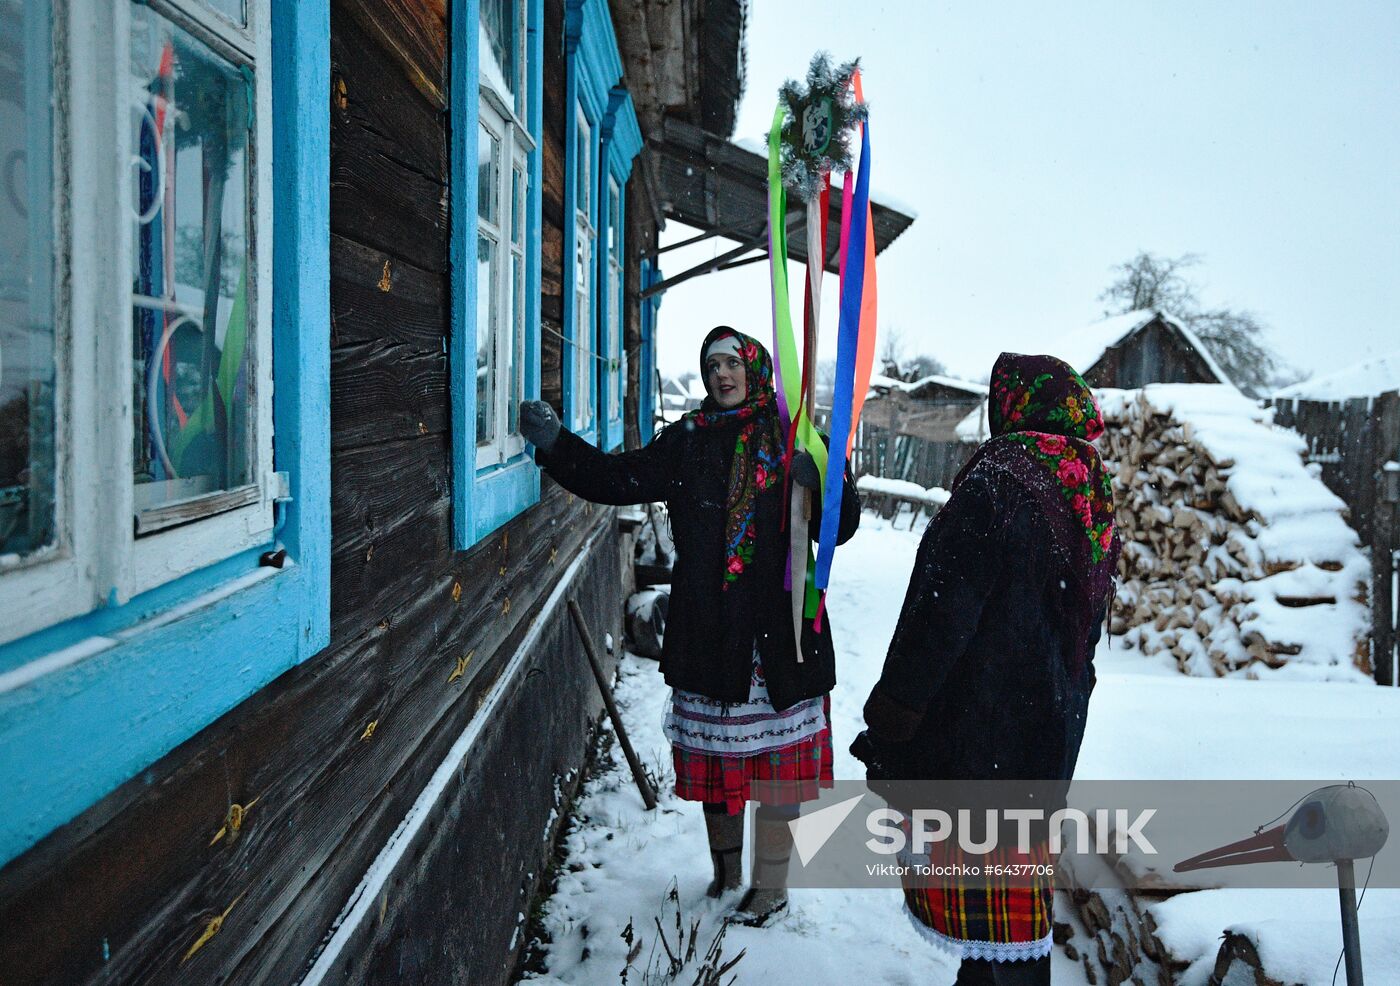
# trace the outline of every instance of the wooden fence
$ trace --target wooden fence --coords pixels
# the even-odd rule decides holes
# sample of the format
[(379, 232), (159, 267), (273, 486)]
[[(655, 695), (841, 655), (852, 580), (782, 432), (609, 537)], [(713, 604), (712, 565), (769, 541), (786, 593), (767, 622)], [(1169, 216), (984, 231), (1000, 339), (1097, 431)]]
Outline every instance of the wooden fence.
[(1377, 683), (1396, 685), (1397, 642), (1396, 611), (1397, 570), (1396, 555), (1400, 550), (1400, 519), (1397, 515), (1396, 487), (1400, 474), (1385, 465), (1400, 460), (1400, 392), (1391, 392), (1375, 397), (1336, 402), (1281, 400), (1270, 402), (1275, 410), (1275, 423), (1298, 432), (1308, 444), (1307, 461), (1320, 464), (1322, 481), (1348, 505), (1351, 523), (1370, 552), (1372, 567), (1371, 604), (1372, 616), (1372, 653)]
[[(867, 475), (909, 481), (926, 488), (935, 487), (949, 489), (954, 478), (976, 448), (975, 444), (955, 441), (941, 442), (904, 434), (895, 434), (889, 429), (863, 420), (859, 425), (851, 456), (851, 470), (857, 478)], [(829, 412), (819, 408), (814, 421), (822, 431), (829, 431)]]

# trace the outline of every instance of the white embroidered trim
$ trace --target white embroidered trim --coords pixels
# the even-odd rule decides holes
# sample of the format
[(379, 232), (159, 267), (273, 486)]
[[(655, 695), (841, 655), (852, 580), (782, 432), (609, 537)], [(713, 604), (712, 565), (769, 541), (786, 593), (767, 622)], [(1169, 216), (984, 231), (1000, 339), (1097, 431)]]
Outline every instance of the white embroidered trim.
[(739, 757), (766, 753), (792, 746), (820, 733), (827, 725), (822, 699), (814, 698), (800, 702), (781, 713), (774, 709), (768, 693), (758, 656), (756, 651), (749, 695), (746, 702), (727, 703), (696, 693), (675, 689), (670, 707), (663, 720), (663, 733), (673, 745), (697, 753)]
[(1020, 942), (993, 942), (959, 939), (944, 934), (922, 922), (906, 904), (903, 910), (915, 930), (927, 941), (954, 958), (958, 958), (1002, 962), (1032, 960), (1050, 955), (1053, 948), (1053, 932), (1046, 934), (1042, 939)]
[(746, 756), (773, 751), (791, 746), (820, 733), (828, 725), (820, 699), (807, 700), (779, 714), (768, 701), (729, 704), (722, 713), (719, 705), (706, 698), (702, 704), (692, 701), (695, 697), (677, 690), (663, 723), (663, 731), (670, 743), (694, 752), (734, 756)]

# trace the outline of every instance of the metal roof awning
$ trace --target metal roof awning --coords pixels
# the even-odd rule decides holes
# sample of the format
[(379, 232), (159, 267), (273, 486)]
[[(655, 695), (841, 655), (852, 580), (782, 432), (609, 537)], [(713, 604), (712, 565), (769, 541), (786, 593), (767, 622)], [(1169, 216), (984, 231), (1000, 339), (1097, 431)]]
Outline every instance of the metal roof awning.
[[(649, 147), (666, 217), (702, 231), (697, 236), (661, 248), (656, 255), (717, 236), (736, 241), (738, 246), (694, 267), (666, 278), (642, 292), (645, 298), (684, 281), (715, 271), (767, 260), (767, 158), (688, 123), (669, 117), (664, 124), (664, 140)], [(880, 202), (872, 195), (871, 204), (877, 254), (881, 252), (914, 222), (914, 218)], [(806, 206), (800, 201), (789, 198), (786, 219), (789, 259), (807, 261), (805, 228)], [(837, 272), (842, 203), (839, 193), (830, 199), (825, 270)]]

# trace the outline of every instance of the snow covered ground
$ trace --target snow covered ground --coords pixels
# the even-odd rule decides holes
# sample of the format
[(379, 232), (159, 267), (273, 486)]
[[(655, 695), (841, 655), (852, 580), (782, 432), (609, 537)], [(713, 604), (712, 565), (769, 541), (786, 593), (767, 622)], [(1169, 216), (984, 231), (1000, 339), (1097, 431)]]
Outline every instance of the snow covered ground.
[[(1103, 642), (1096, 660), (1099, 675), (1077, 776), (1102, 778), (1217, 777), (1392, 778), (1400, 767), (1400, 690), (1361, 685), (1187, 678), (1166, 659), (1156, 661)], [(699, 952), (709, 947), (737, 893), (717, 902), (704, 898), (710, 866), (699, 806), (671, 796), (670, 755), (660, 728), (669, 693), (652, 661), (628, 655), (622, 663), (616, 696), (637, 753), (660, 782), (658, 810), (647, 813), (617, 749), (587, 783), (578, 807), (579, 822), (565, 840), (567, 859), (544, 915), (547, 972), (537, 982), (567, 984), (617, 983), (631, 949), (621, 936), (630, 923), (640, 944), (627, 983), (641, 983), (650, 956), (662, 956), (652, 919), (662, 915), (673, 942), (675, 906), (665, 902), (674, 881), (685, 927), (697, 919)], [(807, 984), (862, 982), (935, 986), (952, 983), (956, 965), (933, 950), (910, 928), (897, 894), (889, 891), (800, 890), (782, 921), (767, 929), (729, 928), (722, 946), (725, 957), (747, 951), (733, 971), (740, 983)], [(837, 553), (829, 608), (838, 650), (839, 683), (831, 698), (838, 778), (863, 778), (863, 769), (845, 749), (862, 726), (862, 705), (879, 673), (923, 528), (904, 532), (866, 513), (857, 536)], [(1329, 982), (1340, 939), (1334, 894), (1305, 891), (1207, 891), (1179, 896), (1156, 906), (1155, 917), (1179, 954), (1199, 959), (1182, 982), (1203, 983), (1226, 926), (1262, 929), (1286, 966), (1308, 984)], [(1400, 983), (1400, 892), (1370, 890), (1361, 912), (1361, 931), (1370, 981)], [(1053, 982), (1073, 986), (1087, 982), (1082, 968), (1055, 949)], [(1068, 920), (1062, 903), (1056, 919)]]

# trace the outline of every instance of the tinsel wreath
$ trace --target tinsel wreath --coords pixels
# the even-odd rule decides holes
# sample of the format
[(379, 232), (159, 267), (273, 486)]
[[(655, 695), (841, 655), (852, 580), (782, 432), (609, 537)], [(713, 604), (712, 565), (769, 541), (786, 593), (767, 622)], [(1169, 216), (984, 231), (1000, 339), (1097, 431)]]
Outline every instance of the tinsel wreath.
[(783, 184), (808, 202), (820, 195), (824, 177), (834, 171), (853, 172), (857, 140), (856, 125), (868, 118), (867, 104), (856, 100), (850, 84), (852, 76), (859, 66), (859, 59), (833, 67), (827, 52), (818, 52), (811, 61), (805, 85), (789, 79), (780, 89), (779, 96), (787, 111), (781, 134), (780, 160)]

